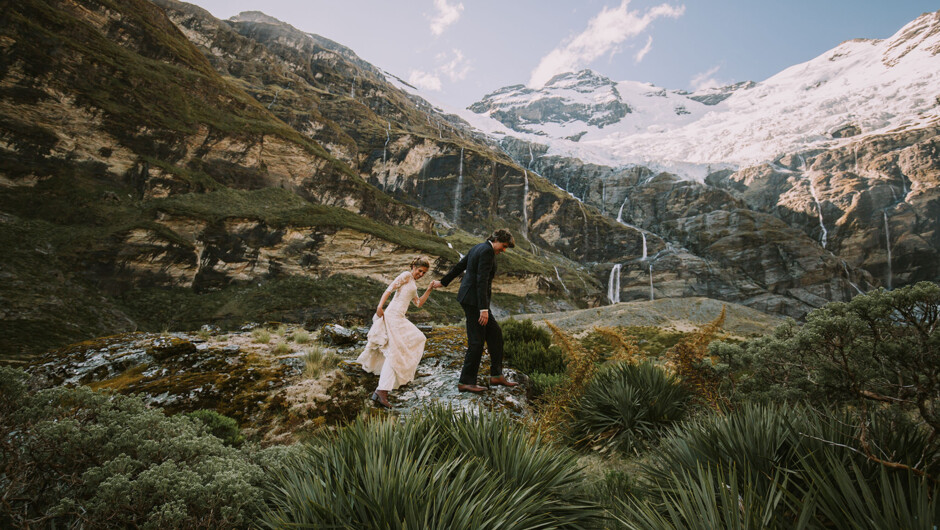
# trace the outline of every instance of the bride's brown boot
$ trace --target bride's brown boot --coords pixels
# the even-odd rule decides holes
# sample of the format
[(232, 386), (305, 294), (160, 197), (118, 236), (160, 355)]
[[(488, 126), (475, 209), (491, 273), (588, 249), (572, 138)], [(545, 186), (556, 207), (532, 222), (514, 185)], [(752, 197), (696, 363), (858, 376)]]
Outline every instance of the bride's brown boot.
[(377, 403), (381, 406), (388, 409), (392, 408), (387, 398), (388, 396), (388, 390), (376, 390), (371, 396), (372, 400)]

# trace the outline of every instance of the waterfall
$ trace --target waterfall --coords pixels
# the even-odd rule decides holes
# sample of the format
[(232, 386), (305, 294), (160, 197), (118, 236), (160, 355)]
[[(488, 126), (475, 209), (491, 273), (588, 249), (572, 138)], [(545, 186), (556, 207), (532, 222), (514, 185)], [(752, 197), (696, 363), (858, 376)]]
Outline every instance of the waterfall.
[(602, 199), (601, 208), (602, 214), (606, 215), (606, 190), (605, 181), (601, 180), (602, 194)]
[(642, 230), (635, 226), (630, 224), (623, 221), (622, 216), (622, 211), (628, 199), (626, 196), (619, 210), (618, 215), (616, 220), (620, 223), (639, 232), (642, 237), (642, 255), (641, 260), (645, 260), (648, 259), (648, 254), (646, 233)]
[(620, 280), (621, 264), (615, 264), (611, 271), (608, 288), (608, 297), (612, 305), (620, 302)]
[(808, 182), (811, 194), (816, 206), (820, 227), (822, 231), (821, 242), (821, 247), (826, 248), (827, 244), (828, 233), (824, 223), (824, 220), (820, 202), (812, 178), (806, 174), (806, 163), (804, 158), (802, 155), (798, 155), (802, 165), (801, 169), (803, 173), (803, 178)]
[(528, 144), (529, 155), (530, 153), (530, 159), (529, 163), (528, 168), (531, 168), (531, 166), (534, 162), (534, 157), (531, 145), (531, 143)]
[(458, 180), (455, 195), (453, 221), (456, 226), (459, 218), (459, 212), (461, 197), (463, 173), (463, 162), (464, 148), (461, 146), (459, 165)]
[(383, 169), (385, 172), (387, 177), (388, 170), (387, 169), (387, 146), (390, 140), (390, 122), (387, 122), (387, 128), (386, 132), (387, 134), (387, 138), (383, 148)]
[[(556, 273), (556, 276), (558, 280), (561, 284), (565, 291), (565, 292), (570, 294), (570, 292), (564, 283), (560, 276), (557, 266), (555, 266), (554, 269)], [(617, 282), (618, 292), (617, 297), (619, 302), (619, 272), (618, 270), (618, 275)]]
[(854, 172), (857, 176), (858, 172), (858, 153), (857, 155), (858, 147), (858, 143), (855, 143), (854, 148)]
[(650, 301), (654, 301), (654, 291), (653, 282), (652, 267), (652, 263), (650, 263), (649, 267), (650, 289)]
[(851, 280), (850, 274), (846, 264), (845, 260), (841, 260), (846, 277), (849, 284), (860, 294), (864, 294), (864, 292), (854, 283)]
[(883, 213), (886, 243), (887, 259), (887, 289), (892, 290), (892, 254), (890, 240), (890, 233), (887, 213), (887, 209), (883, 209)]
[(522, 229), (524, 237), (528, 240), (527, 225), (528, 227), (527, 210), (527, 198), (529, 191), (529, 184), (527, 176), (527, 170), (524, 170), (524, 192), (522, 204), (523, 224)]

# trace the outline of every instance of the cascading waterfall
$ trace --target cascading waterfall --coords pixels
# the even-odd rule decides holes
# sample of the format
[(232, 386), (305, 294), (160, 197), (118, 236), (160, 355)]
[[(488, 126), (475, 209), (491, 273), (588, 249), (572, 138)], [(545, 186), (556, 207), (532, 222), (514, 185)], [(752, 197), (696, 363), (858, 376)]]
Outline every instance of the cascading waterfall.
[(641, 260), (645, 260), (648, 259), (647, 242), (646, 233), (642, 230), (635, 226), (630, 224), (623, 221), (622, 216), (622, 211), (628, 199), (626, 196), (619, 210), (618, 215), (616, 220), (620, 223), (639, 232), (642, 237), (642, 255)]
[(654, 289), (653, 280), (652, 267), (652, 263), (650, 263), (649, 266), (650, 289), (650, 301), (654, 301)]
[(850, 273), (847, 267), (845, 260), (840, 260), (843, 266), (844, 271), (848, 282), (859, 294), (865, 294), (858, 286), (858, 285), (851, 281)]
[(529, 191), (529, 184), (527, 174), (527, 170), (524, 170), (524, 192), (522, 204), (523, 223), (522, 228), (523, 234), (526, 239), (528, 239), (527, 226), (528, 226), (527, 211), (527, 199)]
[(459, 217), (459, 211), (461, 198), (463, 174), (463, 164), (464, 148), (461, 146), (459, 165), (458, 178), (455, 196), (453, 219), (454, 224), (457, 224)]
[(620, 303), (620, 280), (621, 264), (615, 264), (611, 271), (608, 287), (608, 298), (612, 304)]
[(887, 209), (883, 210), (887, 257), (887, 281), (886, 283), (888, 291), (892, 289), (892, 253), (890, 239), (889, 223), (888, 222)]
[[(561, 284), (565, 291), (565, 292), (570, 294), (570, 292), (561, 278), (557, 266), (555, 266), (554, 269), (556, 273), (556, 276), (558, 280)], [(619, 302), (619, 271), (618, 273), (618, 277), (617, 282), (618, 292), (617, 296)]]
[(820, 227), (822, 231), (821, 242), (821, 247), (826, 248), (828, 236), (828, 233), (824, 223), (824, 220), (820, 202), (812, 179), (806, 172), (806, 163), (804, 158), (802, 155), (798, 155), (802, 165), (801, 169), (803, 174), (803, 178), (808, 182), (811, 194), (815, 202), (819, 220)]
[(532, 149), (531, 144), (527, 144), (530, 156), (530, 160), (529, 163), (528, 168), (532, 168), (531, 167), (534, 162), (534, 155)]
[(387, 138), (383, 148), (383, 170), (386, 172), (386, 178), (388, 173), (387, 166), (387, 147), (390, 140), (390, 122), (387, 122), (387, 128), (386, 132), (387, 134)]

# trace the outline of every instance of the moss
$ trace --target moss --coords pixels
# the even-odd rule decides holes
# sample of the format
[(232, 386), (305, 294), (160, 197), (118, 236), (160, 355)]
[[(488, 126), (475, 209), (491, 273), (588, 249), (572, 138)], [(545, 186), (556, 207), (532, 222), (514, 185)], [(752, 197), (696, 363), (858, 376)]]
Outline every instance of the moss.
[(130, 368), (119, 375), (110, 379), (94, 382), (87, 385), (94, 390), (111, 390), (119, 392), (123, 392), (128, 388), (139, 384), (144, 378), (143, 372), (147, 369), (147, 365), (141, 365)]

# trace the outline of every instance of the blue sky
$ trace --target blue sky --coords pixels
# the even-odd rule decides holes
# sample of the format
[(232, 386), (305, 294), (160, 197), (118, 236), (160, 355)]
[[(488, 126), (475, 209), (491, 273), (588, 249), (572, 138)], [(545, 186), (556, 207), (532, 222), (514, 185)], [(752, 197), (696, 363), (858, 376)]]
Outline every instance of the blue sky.
[(687, 90), (748, 80), (761, 81), (788, 67), (813, 58), (851, 38), (887, 38), (920, 14), (940, 9), (938, 0), (800, 0), (778, 1), (754, 0), (499, 0), (197, 0), (193, 1), (223, 20), (241, 11), (259, 10), (301, 29), (330, 38), (354, 50), (360, 57), (421, 88), (432, 102), (456, 108), (468, 106), (499, 87), (515, 84), (539, 85), (558, 72), (590, 68), (612, 79), (648, 82), (670, 89)]

